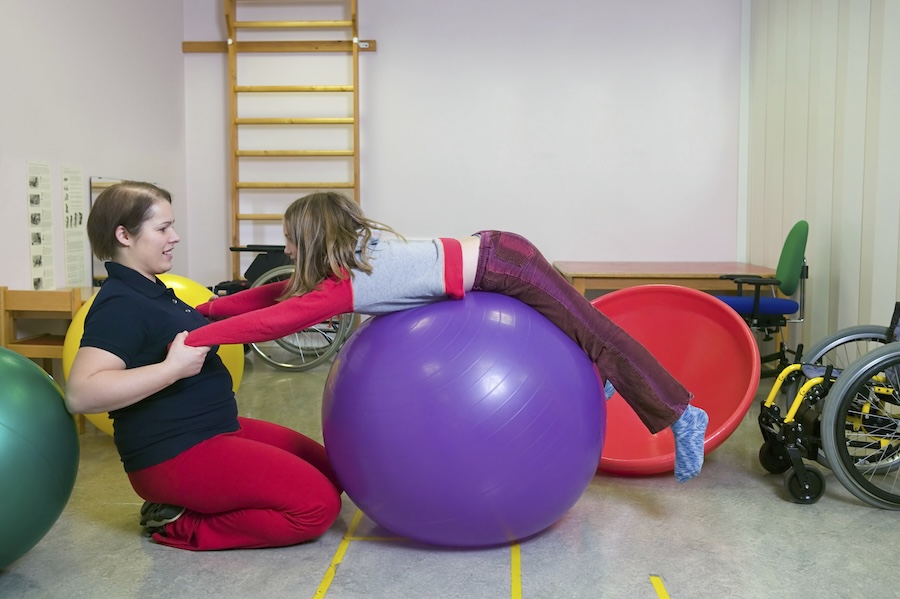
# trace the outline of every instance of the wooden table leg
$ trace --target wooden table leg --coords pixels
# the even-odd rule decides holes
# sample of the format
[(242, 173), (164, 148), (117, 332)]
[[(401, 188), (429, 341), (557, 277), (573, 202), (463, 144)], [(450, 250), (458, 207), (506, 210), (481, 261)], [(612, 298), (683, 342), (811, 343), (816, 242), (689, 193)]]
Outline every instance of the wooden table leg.
[(586, 280), (583, 278), (573, 278), (570, 282), (574, 287), (581, 295), (585, 295), (586, 291)]

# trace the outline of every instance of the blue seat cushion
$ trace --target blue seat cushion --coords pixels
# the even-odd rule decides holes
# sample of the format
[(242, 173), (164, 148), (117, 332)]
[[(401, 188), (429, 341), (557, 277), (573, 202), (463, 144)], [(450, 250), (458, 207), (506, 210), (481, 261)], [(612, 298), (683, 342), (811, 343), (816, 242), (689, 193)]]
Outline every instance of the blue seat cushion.
[[(824, 377), (827, 368), (828, 367), (816, 364), (805, 364), (801, 366), (801, 371), (806, 378), (811, 379), (819, 377)], [(841, 374), (842, 370), (838, 368), (833, 368), (831, 376), (836, 377)]]
[[(799, 309), (799, 304), (795, 301), (789, 299), (768, 297), (766, 298), (760, 298), (759, 309), (759, 315), (790, 315), (796, 313)], [(754, 299), (752, 296), (716, 296), (731, 307), (739, 314), (743, 316), (748, 316), (753, 314)]]

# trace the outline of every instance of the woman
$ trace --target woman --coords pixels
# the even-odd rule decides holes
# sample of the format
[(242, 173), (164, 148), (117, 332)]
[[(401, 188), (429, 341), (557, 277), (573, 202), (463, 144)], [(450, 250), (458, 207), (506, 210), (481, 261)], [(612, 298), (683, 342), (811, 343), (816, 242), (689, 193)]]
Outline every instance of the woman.
[(114, 441), (134, 491), (145, 500), (141, 522), (157, 543), (193, 550), (286, 546), (316, 538), (327, 530), (339, 514), (341, 490), (321, 445), (289, 428), (238, 416), (231, 377), (212, 347), (187, 347), (184, 342), (188, 332), (207, 323), (206, 319), (182, 301), (155, 276), (171, 270), (173, 250), (180, 239), (175, 230), (170, 193), (148, 183), (123, 182), (100, 193), (90, 213), (86, 227), (93, 253), (106, 263), (108, 274), (85, 319), (84, 333), (67, 382), (66, 403), (70, 413), (109, 413), (114, 422)]

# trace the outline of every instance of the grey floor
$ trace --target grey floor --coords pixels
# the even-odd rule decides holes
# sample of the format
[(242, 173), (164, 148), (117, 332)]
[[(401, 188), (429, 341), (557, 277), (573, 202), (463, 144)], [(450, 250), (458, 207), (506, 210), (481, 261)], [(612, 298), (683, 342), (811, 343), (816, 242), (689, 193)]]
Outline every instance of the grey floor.
[[(28, 599), (63, 598), (295, 598), (560, 598), (821, 598), (900, 597), (896, 580), (897, 514), (870, 507), (854, 499), (826, 469), (827, 494), (815, 505), (798, 505), (785, 500), (781, 477), (764, 473), (756, 458), (761, 441), (754, 406), (733, 435), (709, 457), (700, 477), (681, 486), (669, 475), (633, 479), (598, 475), (576, 505), (555, 526), (518, 546), (485, 550), (449, 550), (398, 541), (364, 517), (354, 526), (358, 510), (345, 495), (342, 515), (325, 536), (310, 544), (277, 549), (195, 553), (159, 546), (142, 537), (137, 515), (141, 502), (128, 485), (110, 437), (91, 428), (82, 436), (80, 472), (70, 501), (56, 524), (35, 548), (0, 573), (0, 597)], [(238, 398), (241, 414), (276, 421), (321, 439), (320, 397), (328, 367), (305, 373), (284, 373), (248, 359)], [(758, 395), (766, 395), (771, 383), (764, 380)]]

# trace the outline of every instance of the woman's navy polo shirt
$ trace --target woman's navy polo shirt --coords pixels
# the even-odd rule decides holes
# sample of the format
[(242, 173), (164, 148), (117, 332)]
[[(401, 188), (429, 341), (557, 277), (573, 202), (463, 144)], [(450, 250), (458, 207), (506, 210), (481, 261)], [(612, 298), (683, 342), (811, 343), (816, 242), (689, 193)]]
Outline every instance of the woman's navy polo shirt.
[[(130, 406), (110, 412), (114, 422), (114, 439), (126, 472), (136, 471), (168, 460), (199, 443), (216, 435), (238, 430), (237, 411), (230, 374), (213, 347), (199, 374), (184, 379)], [(161, 362), (166, 358), (168, 347), (179, 332), (193, 330), (208, 323), (207, 319), (182, 301), (159, 280), (151, 281), (136, 271), (115, 262), (106, 262), (108, 276), (94, 300), (85, 321), (81, 345), (105, 350), (121, 358), (128, 369)]]

